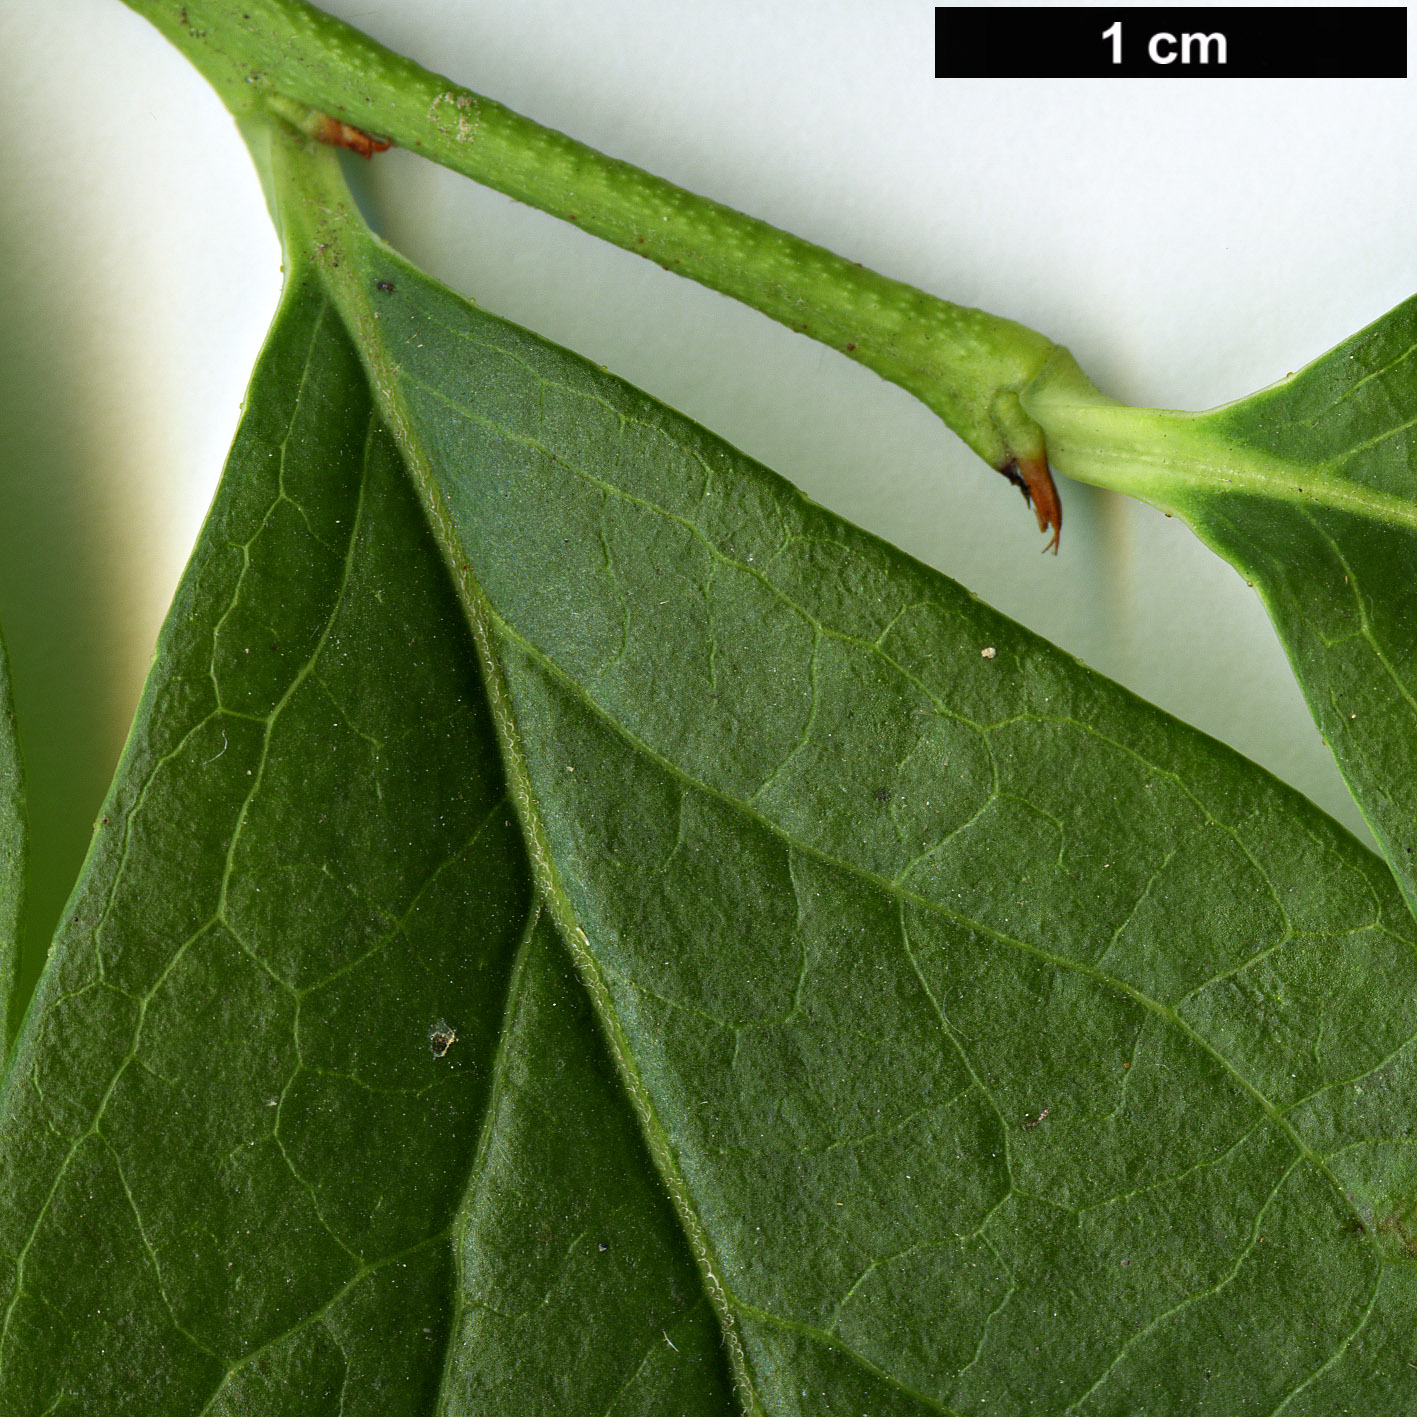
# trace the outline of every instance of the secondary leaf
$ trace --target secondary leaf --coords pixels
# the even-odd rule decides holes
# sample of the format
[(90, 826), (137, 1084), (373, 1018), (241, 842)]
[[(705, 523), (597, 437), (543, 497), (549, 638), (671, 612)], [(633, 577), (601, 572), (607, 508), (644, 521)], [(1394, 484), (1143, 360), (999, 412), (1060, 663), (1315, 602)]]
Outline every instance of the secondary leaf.
[(1417, 482), (1412, 472), (1417, 453), (1417, 302), (1414, 297), (1281, 384), (1200, 416), (1119, 408), (1088, 394), (1070, 402), (1068, 380), (1042, 389), (1029, 405), (1044, 423), (1056, 465), (1074, 476), (1122, 488), (1179, 514), (1258, 589), (1276, 625), (1311, 710), (1411, 905), (1417, 910)]
[(19, 950), (25, 880), (26, 850), (26, 828), (23, 782), (5, 643), (0, 639), (0, 1062), (7, 1056), (11, 1030), (10, 1021)]

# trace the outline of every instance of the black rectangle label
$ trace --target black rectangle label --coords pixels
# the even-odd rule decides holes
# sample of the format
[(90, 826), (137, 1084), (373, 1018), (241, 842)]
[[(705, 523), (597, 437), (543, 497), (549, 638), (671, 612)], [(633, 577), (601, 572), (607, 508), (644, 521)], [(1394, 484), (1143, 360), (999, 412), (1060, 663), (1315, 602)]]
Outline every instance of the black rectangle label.
[(1267, 8), (1257, 7), (1053, 8), (1031, 7), (987, 8), (937, 6), (935, 12), (935, 76), (1014, 78), (1087, 77), (1405, 78), (1407, 74), (1407, 8), (1367, 7)]

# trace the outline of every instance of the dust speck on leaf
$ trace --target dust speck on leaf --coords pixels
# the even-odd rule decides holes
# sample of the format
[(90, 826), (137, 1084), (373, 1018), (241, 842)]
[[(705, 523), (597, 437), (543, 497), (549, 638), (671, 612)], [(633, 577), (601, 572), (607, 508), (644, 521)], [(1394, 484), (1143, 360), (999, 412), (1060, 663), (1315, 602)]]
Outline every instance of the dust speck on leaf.
[(997, 651), (994, 646), (986, 646), (981, 651), (981, 656), (986, 659), (992, 660), (996, 657)]

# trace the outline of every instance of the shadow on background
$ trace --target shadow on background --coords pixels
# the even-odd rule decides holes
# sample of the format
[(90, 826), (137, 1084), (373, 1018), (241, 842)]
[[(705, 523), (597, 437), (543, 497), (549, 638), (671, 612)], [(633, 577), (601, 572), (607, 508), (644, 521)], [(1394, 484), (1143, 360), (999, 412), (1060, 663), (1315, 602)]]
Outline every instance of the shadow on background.
[(74, 260), (82, 259), (83, 239), (62, 226), (38, 230), (18, 219), (15, 203), (0, 204), (0, 266), (7, 274), (5, 331), (0, 344), (0, 616), (10, 653), (21, 750), (26, 770), (30, 833), (28, 900), (14, 1009), (22, 1013), (43, 965), (51, 935), (86, 852), (93, 823), (122, 744), (133, 693), (126, 667), (128, 627), (120, 623), (122, 596), (111, 591), (114, 556), (104, 508), (112, 492), (112, 457), (104, 451), (123, 431), (84, 378), (96, 355), (92, 336), (52, 280), (29, 279), (40, 258), (52, 270), (56, 245), (70, 245)]

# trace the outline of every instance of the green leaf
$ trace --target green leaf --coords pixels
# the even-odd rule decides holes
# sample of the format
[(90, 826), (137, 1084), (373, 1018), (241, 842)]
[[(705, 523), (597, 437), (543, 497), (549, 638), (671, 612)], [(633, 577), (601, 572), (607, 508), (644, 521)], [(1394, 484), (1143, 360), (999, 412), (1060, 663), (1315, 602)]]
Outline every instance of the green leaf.
[(1417, 1293), (1411, 1129), (1417, 970), (1412, 923), (1383, 865), (1291, 791), (981, 606), (958, 587), (808, 502), (771, 474), (612, 377), (471, 307), (362, 235), (291, 148), (271, 159), (332, 253), (324, 269), (424, 497), (476, 634), (510, 782), (537, 875), (711, 1297), (745, 1408), (761, 1412), (1170, 1411), (1407, 1412), (1417, 1395), (1416, 1354), (1403, 1317)]
[(1045, 423), (1057, 466), (1073, 475), (1131, 492), (1184, 517), (1206, 543), (1228, 560), (1256, 587), (1268, 608), (1320, 729), (1413, 909), (1417, 909), (1417, 556), (1417, 378), (1417, 301), (1414, 297), (1279, 385), (1206, 414), (1190, 415), (1107, 406), (1085, 396), (1073, 404), (1049, 389), (1031, 405)]
[(98, 837), (0, 1096), (0, 1411), (17, 1413), (584, 1414), (1262, 1413), (1407, 1413), (1417, 1398), (1417, 1172), (1412, 1161), (1417, 935), (1385, 866), (1309, 804), (1225, 748), (1152, 709), (607, 373), (469, 306), (371, 240), (345, 202), (331, 161), (273, 133), (265, 160), (287, 239), (288, 288), (215, 506), (179, 593)]
[[(449, 1369), (470, 1392), (480, 1386), (478, 1333), (501, 1322), (547, 1326), (546, 1342), (567, 1342), (538, 1301), (560, 1284), (568, 1299), (555, 1316), (588, 1344), (576, 1376), (587, 1394), (671, 1394), (689, 1384), (708, 1412), (721, 1364), (691, 1259), (642, 1162), (629, 1110), (608, 1084), (602, 1046), (541, 927), (465, 625), (422, 517), (337, 318), (299, 260), (259, 368), (220, 492), (161, 638), (157, 662), (80, 884), (6, 1079), (0, 1122), (0, 1412), (427, 1414)], [(505, 1268), (494, 1294), (462, 1302), (453, 1272), (485, 1273), (484, 1245)], [(548, 1175), (555, 1181), (522, 1206), (516, 1190)], [(552, 1369), (544, 1411), (566, 1410)]]
[(0, 638), (0, 1062), (6, 1058), (12, 1033), (11, 1019), (21, 937), (27, 853), (27, 837), (22, 766), (20, 757), (5, 642)]

